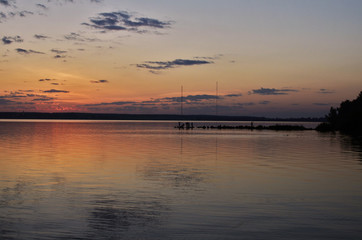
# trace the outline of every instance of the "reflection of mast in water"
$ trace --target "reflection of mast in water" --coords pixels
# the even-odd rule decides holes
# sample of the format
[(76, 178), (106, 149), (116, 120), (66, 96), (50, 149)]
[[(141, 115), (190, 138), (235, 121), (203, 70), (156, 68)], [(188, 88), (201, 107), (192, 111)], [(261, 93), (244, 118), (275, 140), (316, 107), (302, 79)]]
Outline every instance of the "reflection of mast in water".
[[(216, 92), (215, 103), (215, 107), (216, 117), (218, 114), (218, 81), (216, 81)], [(217, 162), (218, 158), (218, 134), (215, 134), (216, 138), (215, 139), (215, 159)]]
[(181, 157), (182, 159), (183, 149), (183, 134), (182, 133), (180, 134), (181, 138), (181, 142), (180, 145), (181, 143), (180, 150)]
[(218, 134), (215, 134), (216, 138), (215, 139), (215, 159), (217, 163), (218, 160)]
[[(181, 109), (180, 109), (181, 111), (181, 119), (183, 119), (183, 85), (181, 85), (181, 107), (180, 105)], [(181, 135), (180, 133), (181, 139), (181, 143), (180, 150), (181, 162), (183, 159), (182, 160), (183, 150), (183, 133), (181, 132), (180, 131)]]

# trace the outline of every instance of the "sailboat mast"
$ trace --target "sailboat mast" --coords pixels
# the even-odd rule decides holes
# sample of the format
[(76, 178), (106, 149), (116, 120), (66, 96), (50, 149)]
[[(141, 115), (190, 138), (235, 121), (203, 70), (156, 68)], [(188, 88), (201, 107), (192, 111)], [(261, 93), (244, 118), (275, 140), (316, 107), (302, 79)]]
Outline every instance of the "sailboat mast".
[(218, 81), (216, 81), (216, 90), (215, 105), (215, 112), (217, 116), (218, 114)]
[(181, 84), (181, 115), (183, 115), (183, 87)]

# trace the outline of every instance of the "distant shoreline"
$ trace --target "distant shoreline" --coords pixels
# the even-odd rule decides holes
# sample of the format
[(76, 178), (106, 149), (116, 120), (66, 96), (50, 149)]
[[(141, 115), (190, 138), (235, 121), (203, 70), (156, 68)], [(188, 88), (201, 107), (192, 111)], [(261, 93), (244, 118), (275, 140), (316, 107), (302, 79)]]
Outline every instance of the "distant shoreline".
[(166, 114), (120, 114), (86, 113), (66, 112), (68, 113), (53, 113), (31, 112), (0, 112), (0, 119), (50, 119), (69, 120), (163, 120), (186, 121), (274, 121), (297, 122), (321, 122), (325, 121), (325, 118), (269, 118), (265, 117), (243, 116), (230, 116), (208, 115), (188, 115)]

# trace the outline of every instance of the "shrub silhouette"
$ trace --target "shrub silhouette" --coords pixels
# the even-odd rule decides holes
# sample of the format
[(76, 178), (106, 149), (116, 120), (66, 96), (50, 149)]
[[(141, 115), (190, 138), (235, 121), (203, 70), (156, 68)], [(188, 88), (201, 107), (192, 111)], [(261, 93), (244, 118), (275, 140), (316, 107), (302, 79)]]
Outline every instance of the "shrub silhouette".
[(331, 107), (328, 115), (326, 116), (327, 122), (321, 124), (315, 129), (318, 131), (341, 131), (361, 135), (362, 133), (362, 90), (356, 99), (352, 100), (353, 101), (348, 100), (344, 101), (340, 104), (340, 107), (336, 108)]

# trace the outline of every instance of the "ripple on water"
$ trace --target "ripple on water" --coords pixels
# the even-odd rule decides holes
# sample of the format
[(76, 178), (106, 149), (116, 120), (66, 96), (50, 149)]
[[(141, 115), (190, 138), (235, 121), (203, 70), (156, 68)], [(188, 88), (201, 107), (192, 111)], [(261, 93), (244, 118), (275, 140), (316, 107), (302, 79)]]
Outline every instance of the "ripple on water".
[(285, 239), (358, 239), (362, 234), (360, 227), (362, 223), (362, 202), (361, 181), (362, 145), (361, 140), (338, 134), (323, 134), (312, 131), (303, 132), (228, 130), (206, 130), (180, 131), (173, 128), (174, 123), (134, 122), (97, 122), (78, 121), (74, 122), (0, 122), (0, 239), (240, 239), (241, 236), (246, 239)]

